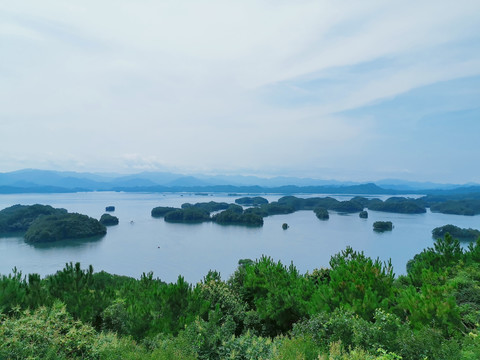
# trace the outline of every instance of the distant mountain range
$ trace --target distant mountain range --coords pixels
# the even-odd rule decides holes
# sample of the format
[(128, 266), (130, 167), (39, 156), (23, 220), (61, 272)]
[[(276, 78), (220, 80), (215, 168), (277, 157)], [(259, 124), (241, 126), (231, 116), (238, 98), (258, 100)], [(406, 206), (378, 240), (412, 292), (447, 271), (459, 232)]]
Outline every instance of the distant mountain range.
[(131, 175), (64, 172), (45, 170), (25, 169), (12, 172), (0, 173), (0, 193), (53, 193), (91, 191), (161, 192), (178, 192), (182, 191), (258, 193), (320, 193), (351, 194), (388, 194), (443, 193), (459, 193), (480, 192), (480, 185), (476, 184), (459, 185), (424, 182), (414, 182), (390, 179), (373, 183), (343, 182), (332, 180), (323, 180), (307, 178), (284, 177), (264, 178), (253, 176), (217, 176), (197, 175), (193, 176), (164, 172), (143, 172)]

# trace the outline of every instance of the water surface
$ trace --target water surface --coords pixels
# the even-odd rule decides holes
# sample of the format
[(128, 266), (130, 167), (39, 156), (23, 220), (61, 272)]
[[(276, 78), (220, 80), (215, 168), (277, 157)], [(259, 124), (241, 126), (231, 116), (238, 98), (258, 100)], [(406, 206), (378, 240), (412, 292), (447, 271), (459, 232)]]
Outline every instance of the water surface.
[[(239, 259), (245, 258), (256, 259), (265, 254), (285, 264), (293, 262), (302, 273), (328, 265), (331, 256), (350, 246), (372, 257), (386, 261), (391, 258), (396, 274), (403, 274), (408, 260), (425, 248), (433, 245), (431, 234), (432, 229), (449, 223), (464, 228), (480, 228), (480, 216), (471, 217), (433, 213), (406, 215), (369, 211), (369, 219), (360, 219), (358, 214), (343, 215), (330, 211), (330, 219), (326, 221), (318, 220), (312, 211), (300, 211), (292, 214), (271, 216), (264, 219), (264, 226), (260, 228), (251, 228), (239, 226), (223, 226), (213, 223), (189, 224), (172, 224), (150, 216), (151, 208), (158, 206), (179, 206), (185, 202), (223, 201), (233, 203), (236, 198), (226, 194), (211, 196), (187, 194), (92, 192), (69, 194), (30, 194), (0, 195), (0, 209), (16, 204), (46, 204), (89, 215), (98, 219), (104, 212), (106, 206), (112, 205), (117, 208), (113, 214), (120, 219), (120, 225), (109, 227), (107, 234), (101, 238), (36, 245), (26, 244), (21, 236), (0, 236), (0, 274), (8, 274), (15, 267), (25, 273), (38, 273), (44, 276), (63, 268), (66, 262), (80, 262), (84, 268), (92, 264), (95, 270), (130, 276), (138, 278), (145, 272), (153, 271), (155, 277), (172, 283), (180, 274), (188, 281), (194, 283), (202, 279), (211, 268), (220, 271), (223, 279), (227, 279), (235, 270)], [(393, 221), (394, 227), (393, 232), (377, 233), (372, 230), (372, 223), (378, 220)], [(276, 200), (283, 195), (265, 195), (270, 202)], [(352, 196), (332, 196), (340, 200), (346, 200)], [(289, 224), (289, 230), (281, 229), (284, 222)]]

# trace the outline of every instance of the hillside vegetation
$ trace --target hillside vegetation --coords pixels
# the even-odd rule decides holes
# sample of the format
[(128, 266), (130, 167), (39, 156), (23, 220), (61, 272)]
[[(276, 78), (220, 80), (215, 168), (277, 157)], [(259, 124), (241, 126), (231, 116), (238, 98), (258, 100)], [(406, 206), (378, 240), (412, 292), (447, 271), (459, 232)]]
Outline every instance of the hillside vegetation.
[(332, 257), (328, 268), (318, 268), (302, 275), (293, 264), (286, 266), (267, 256), (253, 261), (244, 258), (231, 278), (223, 280), (218, 272), (210, 271), (198, 284), (189, 284), (180, 275), (176, 283), (166, 283), (148, 273), (136, 279), (81, 268), (80, 264), (67, 264), (64, 269), (43, 279), (37, 274), (24, 275), (16, 271), (0, 278), (0, 358), (11, 359), (330, 359), (422, 360), (427, 359), (480, 359), (480, 239), (463, 249), (458, 241), (447, 235), (408, 262), (407, 275), (395, 277), (391, 264), (372, 259), (348, 247)]

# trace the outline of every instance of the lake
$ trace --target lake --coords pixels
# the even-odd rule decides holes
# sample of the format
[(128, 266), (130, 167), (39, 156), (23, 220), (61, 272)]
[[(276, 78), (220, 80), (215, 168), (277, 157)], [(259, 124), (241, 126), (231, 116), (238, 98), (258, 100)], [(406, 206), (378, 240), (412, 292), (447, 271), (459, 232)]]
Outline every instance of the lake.
[[(395, 274), (404, 274), (407, 261), (425, 248), (433, 245), (431, 230), (436, 227), (451, 224), (464, 228), (480, 228), (480, 216), (470, 216), (448, 215), (428, 212), (424, 214), (397, 214), (369, 211), (369, 219), (360, 219), (358, 213), (346, 215), (330, 212), (330, 219), (326, 221), (318, 220), (312, 211), (301, 211), (291, 214), (266, 217), (262, 228), (251, 228), (231, 225), (223, 226), (211, 222), (198, 224), (174, 224), (150, 216), (151, 209), (157, 206), (179, 206), (187, 201), (191, 203), (212, 201), (233, 203), (238, 196), (223, 194), (208, 195), (182, 194), (99, 192), (67, 194), (26, 194), (0, 195), (0, 209), (16, 204), (30, 205), (36, 203), (65, 208), (70, 212), (79, 212), (99, 219), (108, 205), (117, 207), (113, 214), (120, 219), (120, 225), (109, 227), (107, 234), (101, 238), (36, 245), (26, 244), (21, 236), (0, 236), (0, 274), (10, 274), (15, 267), (25, 273), (38, 273), (43, 276), (54, 273), (64, 267), (66, 262), (80, 262), (84, 268), (91, 264), (95, 271), (101, 271), (138, 278), (151, 270), (155, 276), (167, 282), (174, 282), (180, 274), (191, 284), (201, 280), (210, 269), (220, 271), (223, 279), (227, 279), (235, 271), (239, 259), (247, 258), (254, 259), (266, 255), (287, 265), (292, 262), (302, 273), (318, 268), (328, 266), (330, 257), (349, 246), (371, 257), (386, 261), (391, 258)], [(394, 227), (393, 232), (375, 233), (372, 229), (372, 223), (378, 220), (393, 221)], [(352, 196), (341, 196), (316, 194), (300, 197), (331, 196), (341, 200), (349, 200)], [(276, 200), (283, 195), (263, 195), (270, 201)], [(288, 223), (290, 227), (286, 230), (282, 229), (282, 223)], [(389, 196), (379, 196), (383, 200)]]

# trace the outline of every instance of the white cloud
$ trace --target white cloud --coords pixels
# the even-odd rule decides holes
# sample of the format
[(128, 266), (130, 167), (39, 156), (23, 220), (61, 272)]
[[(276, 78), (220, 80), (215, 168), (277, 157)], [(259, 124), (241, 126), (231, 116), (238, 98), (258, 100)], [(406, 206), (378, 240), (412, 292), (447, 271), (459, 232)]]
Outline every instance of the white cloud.
[[(373, 122), (358, 122), (338, 117), (333, 113), (361, 106), (436, 82), (479, 73), (478, 50), (465, 55), (461, 50), (455, 57), (448, 53), (451, 44), (471, 41), (478, 47), (474, 38), (480, 5), (474, 1), (440, 2), (436, 1), (387, 3), (383, 1), (350, 2), (312, 1), (287, 2), (250, 0), (236, 3), (221, 1), (97, 1), (67, 2), (48, 0), (0, 3), (0, 41), (5, 44), (0, 63), (0, 132), (0, 165), (13, 164), (14, 154), (30, 157), (32, 167), (48, 159), (76, 163), (66, 153), (93, 167), (119, 166), (153, 168), (165, 166), (189, 169), (280, 169), (316, 166), (355, 165), (355, 157), (365, 152), (374, 133)], [(315, 102), (282, 104), (280, 98), (267, 101), (261, 95), (267, 89), (281, 89), (286, 86), (297, 89), (296, 97), (316, 95)], [(392, 60), (383, 68), (348, 73), (353, 67), (381, 59)], [(301, 84), (308, 80), (322, 81), (323, 99)], [(121, 154), (138, 154), (126, 166)]]

